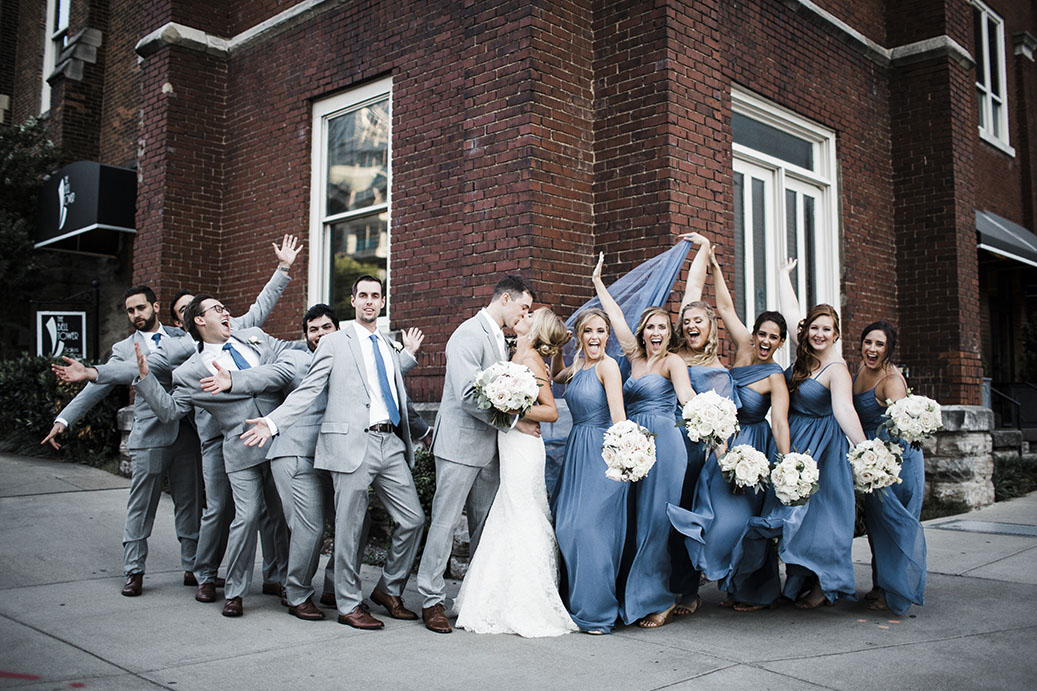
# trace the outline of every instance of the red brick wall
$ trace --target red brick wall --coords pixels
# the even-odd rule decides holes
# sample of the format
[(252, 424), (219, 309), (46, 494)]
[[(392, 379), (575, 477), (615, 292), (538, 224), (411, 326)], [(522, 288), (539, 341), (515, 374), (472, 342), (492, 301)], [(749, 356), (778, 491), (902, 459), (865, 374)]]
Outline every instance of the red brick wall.
[(132, 167), (136, 165), (138, 130), (140, 119), (141, 86), (138, 59), (134, 49), (135, 43), (151, 29), (143, 22), (143, 16), (139, 10), (140, 3), (133, 0), (109, 0), (107, 29), (102, 40), (105, 53), (104, 96), (100, 112), (99, 161), (107, 164)]
[(45, 4), (37, 0), (20, 0), (17, 13), (18, 29), (18, 40), (15, 49), (15, 72), (13, 76), (13, 90), (11, 101), (11, 122), (18, 123), (40, 114), (40, 95), (42, 86), (43, 40), (45, 25)]
[(873, 41), (885, 47), (891, 47), (895, 44), (887, 43), (887, 7), (905, 4), (905, 0), (854, 0), (850, 2), (843, 0), (813, 0), (814, 4), (821, 8)]

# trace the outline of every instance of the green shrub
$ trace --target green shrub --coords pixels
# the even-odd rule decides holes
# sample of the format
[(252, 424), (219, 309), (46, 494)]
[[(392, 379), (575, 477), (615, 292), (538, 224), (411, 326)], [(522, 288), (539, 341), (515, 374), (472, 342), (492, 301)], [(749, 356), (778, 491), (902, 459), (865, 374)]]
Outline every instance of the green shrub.
[(49, 433), (55, 417), (85, 385), (61, 383), (50, 370), (51, 360), (45, 357), (23, 357), (0, 361), (0, 434), (0, 439), (8, 451), (35, 456), (55, 457), (96, 467), (109, 467), (118, 461), (120, 438), (116, 417), (117, 410), (127, 402), (127, 389), (120, 386), (86, 414), (84, 418), (58, 438), (61, 448), (57, 452), (50, 445), (40, 445), (41, 440)]
[(1022, 496), (1037, 490), (1037, 464), (1018, 456), (1009, 460), (995, 460), (992, 480), (994, 485), (995, 501), (1002, 501)]

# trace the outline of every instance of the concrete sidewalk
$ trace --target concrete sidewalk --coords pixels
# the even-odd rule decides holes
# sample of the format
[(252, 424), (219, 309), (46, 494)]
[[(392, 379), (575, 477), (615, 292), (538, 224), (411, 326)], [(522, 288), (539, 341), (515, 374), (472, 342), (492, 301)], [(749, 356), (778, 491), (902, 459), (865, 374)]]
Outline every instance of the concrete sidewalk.
[[(720, 595), (713, 584), (703, 588), (704, 605), (699, 613), (652, 632), (629, 626), (604, 637), (573, 634), (553, 639), (528, 640), (513, 636), (436, 635), (416, 623), (387, 619), (376, 605), (372, 611), (387, 622), (383, 631), (361, 632), (329, 620), (310, 624), (289, 616), (275, 598), (254, 592), (244, 599), (245, 617), (231, 620), (220, 616), (221, 603), (199, 604), (182, 582), (169, 498), (164, 496), (155, 525), (142, 597), (121, 597), (121, 536), (128, 482), (98, 470), (46, 460), (0, 455), (0, 687), (34, 688), (167, 689), (525, 689), (1007, 689), (1032, 687), (1037, 661), (1037, 494), (964, 515), (931, 522), (927, 527), (928, 557), (927, 604), (900, 618), (870, 612), (862, 601), (802, 612), (788, 606), (746, 615), (719, 607)], [(870, 587), (867, 543), (860, 539), (853, 545), (859, 593)], [(377, 571), (365, 566), (365, 593), (374, 585)], [(412, 581), (406, 599), (412, 607), (420, 603)]]

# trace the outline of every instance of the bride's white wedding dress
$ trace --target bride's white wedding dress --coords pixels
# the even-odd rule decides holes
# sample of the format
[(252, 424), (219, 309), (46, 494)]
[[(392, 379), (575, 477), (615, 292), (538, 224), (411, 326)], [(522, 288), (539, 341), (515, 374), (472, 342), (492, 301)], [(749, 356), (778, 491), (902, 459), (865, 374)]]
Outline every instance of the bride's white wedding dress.
[(527, 637), (555, 636), (577, 630), (558, 593), (558, 549), (551, 521), (545, 486), (545, 451), (542, 439), (513, 430), (498, 433), (501, 483), (485, 523), (481, 539), (456, 601), (457, 626), (477, 633), (512, 633)]

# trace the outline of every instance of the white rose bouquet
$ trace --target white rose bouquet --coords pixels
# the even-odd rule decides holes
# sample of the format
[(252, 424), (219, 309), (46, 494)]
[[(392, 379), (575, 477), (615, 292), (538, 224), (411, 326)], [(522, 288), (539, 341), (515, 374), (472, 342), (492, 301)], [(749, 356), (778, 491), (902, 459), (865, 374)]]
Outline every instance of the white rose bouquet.
[(526, 366), (511, 362), (497, 362), (476, 375), (474, 382), (478, 406), (483, 409), (492, 409), (492, 425), (505, 430), (509, 427), (509, 415), (514, 412), (522, 415), (536, 402), (539, 392), (539, 384), (533, 372)]
[(766, 455), (748, 444), (742, 444), (734, 447), (717, 460), (725, 479), (731, 484), (734, 493), (744, 493), (749, 487), (756, 493), (763, 491), (769, 479), (770, 468)]
[(694, 442), (706, 442), (715, 448), (719, 446), (739, 430), (737, 418), (737, 409), (733, 401), (718, 394), (714, 389), (695, 396), (684, 405), (682, 411), (683, 423), (689, 438)]
[(887, 399), (887, 406), (882, 427), (887, 430), (891, 439), (906, 442), (915, 449), (921, 448), (922, 441), (931, 436), (942, 427), (941, 406), (935, 401), (927, 397), (913, 394), (909, 391), (907, 396), (894, 402)]
[(621, 482), (636, 482), (645, 476), (656, 462), (654, 435), (642, 426), (630, 420), (625, 420), (611, 426), (604, 434), (602, 455), (607, 467), (605, 475), (608, 479)]
[(850, 451), (847, 457), (853, 469), (855, 489), (863, 493), (869, 493), (901, 482), (900, 474), (902, 449), (898, 444), (878, 439), (872, 439), (861, 442)]
[(818, 487), (819, 472), (816, 462), (808, 453), (791, 453), (783, 455), (779, 455), (773, 468), (770, 477), (776, 496), (784, 505), (792, 506), (805, 504), (811, 495), (817, 491)]

